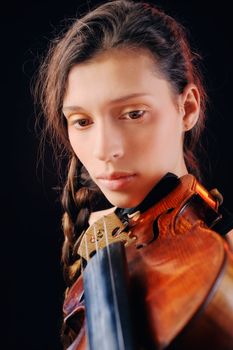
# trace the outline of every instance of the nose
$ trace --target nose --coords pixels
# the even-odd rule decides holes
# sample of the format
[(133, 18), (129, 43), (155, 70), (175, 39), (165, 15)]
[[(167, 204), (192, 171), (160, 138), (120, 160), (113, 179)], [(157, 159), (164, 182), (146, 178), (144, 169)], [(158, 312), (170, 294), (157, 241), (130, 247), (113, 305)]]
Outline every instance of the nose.
[(121, 130), (117, 126), (112, 123), (108, 123), (105, 121), (96, 127), (95, 142), (93, 148), (93, 155), (100, 160), (107, 162), (109, 161), (113, 161), (119, 158), (122, 158), (124, 154), (124, 149), (123, 136)]

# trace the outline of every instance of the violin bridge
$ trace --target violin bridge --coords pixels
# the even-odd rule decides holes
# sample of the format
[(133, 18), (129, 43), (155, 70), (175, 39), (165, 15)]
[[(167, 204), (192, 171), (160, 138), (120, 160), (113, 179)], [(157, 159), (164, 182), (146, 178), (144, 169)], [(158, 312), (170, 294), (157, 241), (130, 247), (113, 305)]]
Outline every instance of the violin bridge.
[(101, 249), (112, 243), (120, 241), (124, 242), (126, 246), (130, 244), (136, 239), (134, 237), (130, 237), (130, 232), (125, 232), (124, 230), (127, 225), (122, 223), (122, 222), (115, 213), (109, 213), (111, 214), (105, 215), (92, 224), (86, 231), (82, 238), (81, 242), (78, 249), (78, 254), (87, 261), (96, 253)]

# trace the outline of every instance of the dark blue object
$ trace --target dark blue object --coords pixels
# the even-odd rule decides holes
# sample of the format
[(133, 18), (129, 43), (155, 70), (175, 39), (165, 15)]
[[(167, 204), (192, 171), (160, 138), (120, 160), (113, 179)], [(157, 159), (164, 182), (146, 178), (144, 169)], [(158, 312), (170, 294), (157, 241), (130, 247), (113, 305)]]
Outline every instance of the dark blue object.
[(133, 343), (133, 337), (131, 328), (130, 311), (128, 295), (128, 278), (127, 265), (124, 245), (120, 242), (116, 242), (98, 251), (95, 255), (88, 263), (83, 275), (84, 283), (84, 291), (88, 340), (89, 350), (135, 350)]

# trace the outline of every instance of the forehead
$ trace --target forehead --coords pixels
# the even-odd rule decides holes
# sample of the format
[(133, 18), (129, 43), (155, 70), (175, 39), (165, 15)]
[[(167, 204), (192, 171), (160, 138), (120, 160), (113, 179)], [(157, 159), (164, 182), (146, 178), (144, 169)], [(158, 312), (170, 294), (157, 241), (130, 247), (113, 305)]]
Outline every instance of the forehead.
[(125, 75), (126, 72), (128, 76), (137, 73), (137, 76), (142, 71), (147, 71), (161, 78), (162, 76), (157, 62), (155, 58), (149, 50), (132, 48), (133, 49), (120, 49), (118, 48), (105, 51), (82, 63), (80, 63), (72, 68), (69, 75), (69, 81), (71, 77), (72, 79), (73, 72), (78, 70), (80, 79), (83, 78), (94, 78), (93, 74), (96, 73), (104, 74), (107, 71), (112, 73), (109, 78), (117, 76), (117, 77)]
[(166, 88), (168, 93), (171, 93), (170, 85), (163, 76), (160, 71), (155, 59), (149, 51), (140, 49), (112, 49), (96, 56), (90, 60), (83, 63), (78, 64), (72, 68), (69, 74), (67, 84), (66, 94), (64, 98), (64, 105), (70, 104), (78, 102), (83, 103), (88, 102), (90, 105), (90, 100), (95, 100), (100, 102), (104, 99), (111, 100), (120, 96), (136, 93), (149, 93), (161, 89), (162, 84)]

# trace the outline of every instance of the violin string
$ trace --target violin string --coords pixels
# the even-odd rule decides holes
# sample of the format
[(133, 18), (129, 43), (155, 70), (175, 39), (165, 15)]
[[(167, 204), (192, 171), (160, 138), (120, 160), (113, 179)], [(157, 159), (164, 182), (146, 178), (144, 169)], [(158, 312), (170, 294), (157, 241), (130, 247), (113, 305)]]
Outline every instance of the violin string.
[(125, 349), (122, 327), (121, 326), (119, 310), (116, 293), (116, 288), (113, 273), (112, 263), (111, 258), (109, 246), (109, 242), (107, 232), (106, 221), (103, 215), (103, 222), (104, 230), (106, 245), (108, 259), (110, 274), (112, 291), (113, 293), (113, 298), (115, 314), (116, 318), (117, 334), (118, 341), (119, 347), (121, 350)]
[[(99, 247), (99, 243), (97, 237), (97, 232), (96, 225), (94, 222), (93, 227), (95, 241), (96, 255), (97, 255), (98, 265), (100, 262)], [(101, 298), (99, 295), (98, 290), (99, 292), (98, 283), (96, 279), (95, 272), (95, 271), (93, 267), (92, 268), (92, 272), (95, 280), (95, 284), (96, 288), (95, 287), (96, 292), (97, 304), (100, 305), (101, 305)], [(101, 325), (101, 329), (103, 330), (103, 334), (106, 334), (106, 329), (103, 314), (101, 311), (99, 320)], [(105, 346), (107, 346), (105, 342), (102, 343), (104, 350), (110, 350)]]
[[(97, 234), (97, 230), (95, 222), (93, 226), (93, 227), (95, 242), (96, 253), (98, 262), (98, 264), (100, 263), (99, 246), (99, 244)], [(101, 329), (103, 330), (103, 334), (106, 334), (106, 329), (104, 320), (103, 313), (100, 313), (100, 318), (99, 320), (101, 324)], [(100, 302), (97, 304), (101, 305), (101, 297), (99, 295), (98, 290), (98, 285), (96, 280), (96, 276), (94, 276), (95, 280), (96, 290), (97, 291), (96, 295)], [(104, 349), (106, 350), (110, 350), (107, 348), (107, 344), (104, 342), (101, 344), (104, 345)]]
[(83, 255), (83, 246), (81, 246), (81, 252), (82, 256), (80, 257), (81, 271), (81, 275), (83, 275), (83, 269), (84, 271), (83, 262), (83, 257), (82, 259)]
[(86, 256), (87, 262), (89, 258), (88, 244), (87, 239), (87, 235), (86, 234), (84, 235), (85, 239), (85, 244)]
[(96, 224), (94, 223), (93, 227), (94, 235), (95, 243), (96, 253), (98, 257), (99, 255), (99, 250), (97, 236), (96, 228)]

